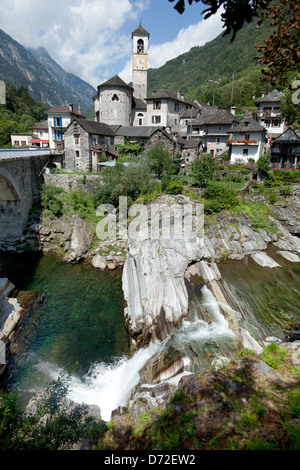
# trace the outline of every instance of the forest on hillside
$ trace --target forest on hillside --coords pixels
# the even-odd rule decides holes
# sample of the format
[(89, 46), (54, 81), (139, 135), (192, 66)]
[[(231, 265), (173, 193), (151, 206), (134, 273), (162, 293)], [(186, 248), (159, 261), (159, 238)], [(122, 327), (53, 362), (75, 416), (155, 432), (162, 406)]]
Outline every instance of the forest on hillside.
[(45, 111), (47, 106), (34, 100), (25, 87), (16, 88), (14, 85), (8, 84), (6, 86), (6, 104), (0, 104), (0, 147), (9, 147), (11, 142), (10, 137), (10, 133), (32, 133), (32, 128), (36, 123), (46, 119)]
[[(254, 21), (244, 26), (238, 33), (233, 43), (228, 36), (224, 37), (221, 35), (202, 46), (193, 47), (190, 51), (169, 61), (163, 66), (157, 69), (149, 69), (148, 76), (148, 93), (152, 93), (153, 90), (164, 89), (175, 92), (180, 91), (185, 94), (186, 98), (192, 100), (196, 99), (228, 110), (232, 104), (238, 108), (238, 112), (242, 112), (243, 108), (255, 106), (255, 98), (261, 97), (262, 93), (268, 94), (275, 87), (268, 83), (261, 82), (262, 72), (262, 66), (257, 57), (259, 55), (256, 44), (263, 44), (265, 40), (270, 34), (271, 29), (269, 23), (263, 23), (259, 28)], [(281, 90), (285, 87), (276, 83), (277, 89)]]

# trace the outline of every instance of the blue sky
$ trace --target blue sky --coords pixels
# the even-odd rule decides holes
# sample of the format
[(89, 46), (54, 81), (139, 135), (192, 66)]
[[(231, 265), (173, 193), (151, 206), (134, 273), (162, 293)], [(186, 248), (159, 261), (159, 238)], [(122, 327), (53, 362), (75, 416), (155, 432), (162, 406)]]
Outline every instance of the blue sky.
[(174, 8), (175, 1), (161, 0), (50, 0), (0, 0), (1, 11), (0, 18), (0, 28), (24, 46), (35, 48), (43, 46), (58, 63), (67, 71), (75, 74), (95, 87), (112, 76), (117, 74), (127, 82), (131, 81), (132, 51), (131, 32), (141, 23), (150, 34), (149, 47), (149, 67), (158, 68), (167, 61), (189, 50), (194, 46), (204, 44), (213, 39), (223, 31), (219, 13), (208, 20), (204, 20), (200, 13), (203, 8), (201, 2), (186, 6), (186, 10), (181, 16)]

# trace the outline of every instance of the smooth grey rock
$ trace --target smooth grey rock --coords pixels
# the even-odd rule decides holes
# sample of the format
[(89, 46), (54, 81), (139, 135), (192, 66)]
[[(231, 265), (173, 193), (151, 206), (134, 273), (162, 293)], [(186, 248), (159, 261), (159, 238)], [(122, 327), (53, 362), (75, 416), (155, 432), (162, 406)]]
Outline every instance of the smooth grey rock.
[(294, 253), (292, 253), (288, 251), (278, 251), (278, 255), (279, 254), (283, 257), (289, 261), (294, 262), (300, 262), (300, 257)]
[(107, 265), (106, 262), (105, 257), (98, 254), (97, 255), (93, 257), (92, 262), (92, 266), (99, 269), (103, 270), (105, 269)]
[(265, 253), (261, 252), (257, 252), (253, 254), (252, 253), (251, 257), (256, 263), (263, 267), (267, 267), (271, 268), (280, 267), (280, 265), (267, 255)]

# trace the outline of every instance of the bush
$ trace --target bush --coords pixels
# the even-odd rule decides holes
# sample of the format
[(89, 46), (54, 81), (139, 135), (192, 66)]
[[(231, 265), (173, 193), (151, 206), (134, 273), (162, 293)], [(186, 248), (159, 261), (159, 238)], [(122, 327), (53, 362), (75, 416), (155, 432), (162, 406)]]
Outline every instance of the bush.
[(41, 202), (43, 209), (48, 211), (49, 215), (55, 217), (59, 217), (62, 213), (62, 200), (61, 196), (65, 191), (61, 188), (57, 187), (54, 185), (45, 185), (45, 183), (42, 187), (40, 197), (41, 195)]
[(131, 165), (126, 167), (122, 163), (118, 163), (113, 167), (106, 169), (104, 173), (104, 184), (101, 184), (94, 192), (93, 197), (95, 208), (100, 204), (111, 204), (115, 207), (118, 207), (119, 203), (119, 196), (127, 196), (128, 200), (128, 205), (137, 199), (145, 190), (152, 181), (149, 166), (146, 159), (141, 158), (136, 162), (132, 160)]
[(166, 189), (165, 193), (170, 194), (177, 195), (182, 193), (183, 187), (182, 182), (180, 181), (171, 181)]
[(291, 188), (289, 187), (284, 187), (280, 189), (280, 195), (284, 197), (287, 197), (291, 195)]
[(93, 217), (95, 214), (95, 210), (93, 201), (91, 197), (87, 193), (82, 190), (76, 190), (66, 194), (64, 198), (64, 205), (62, 211), (67, 215), (72, 216), (74, 214), (78, 214), (80, 218), (87, 219)]
[(274, 176), (274, 172), (269, 172), (265, 178), (263, 183), (265, 187), (277, 187), (281, 185), (280, 179), (281, 178), (275, 175)]
[(208, 207), (215, 212), (218, 212), (223, 209), (230, 209), (238, 205), (240, 201), (235, 190), (227, 187), (222, 184), (215, 182), (209, 182), (204, 192), (203, 197), (210, 201), (206, 203), (206, 207)]
[(297, 171), (289, 170), (282, 172), (282, 178), (284, 182), (295, 183), (297, 183), (299, 180), (299, 176)]

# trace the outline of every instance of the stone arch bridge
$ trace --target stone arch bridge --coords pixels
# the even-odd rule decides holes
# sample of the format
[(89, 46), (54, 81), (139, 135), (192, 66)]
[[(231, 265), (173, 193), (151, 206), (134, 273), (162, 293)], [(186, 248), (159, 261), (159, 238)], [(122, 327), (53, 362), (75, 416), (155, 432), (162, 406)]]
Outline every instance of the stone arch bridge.
[(27, 224), (30, 210), (35, 201), (39, 200), (39, 190), (40, 186), (43, 181), (43, 171), (47, 164), (51, 160), (50, 149), (36, 149), (32, 150), (28, 149), (0, 149), (0, 242), (21, 237)]

